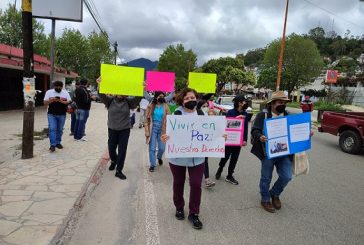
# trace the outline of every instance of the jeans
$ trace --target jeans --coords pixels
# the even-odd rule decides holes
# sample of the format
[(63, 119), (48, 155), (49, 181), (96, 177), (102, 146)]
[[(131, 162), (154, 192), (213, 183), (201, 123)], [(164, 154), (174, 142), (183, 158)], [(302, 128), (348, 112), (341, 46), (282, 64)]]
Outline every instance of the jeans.
[(70, 129), (72, 134), (74, 134), (75, 125), (76, 121), (76, 113), (74, 112), (72, 113), (71, 114), (71, 129)]
[(241, 148), (240, 146), (226, 146), (225, 149), (225, 157), (220, 160), (219, 165), (219, 170), (221, 170), (222, 171), (226, 163), (229, 159), (230, 157), (230, 161), (228, 169), (228, 177), (230, 177), (233, 175), (236, 164), (238, 160), (240, 154)]
[[(116, 170), (118, 171), (122, 171), (124, 164), (126, 156), (127, 149), (129, 137), (130, 135), (130, 129), (118, 130), (113, 130), (109, 128), (108, 131), (108, 145), (109, 155), (112, 162), (116, 163)], [(116, 153), (116, 149), (118, 149), (118, 153)]]
[(66, 115), (58, 115), (48, 114), (48, 132), (51, 146), (55, 146), (61, 143), (63, 131), (64, 126), (66, 118)]
[(187, 167), (174, 165), (170, 162), (170, 167), (173, 177), (173, 198), (174, 204), (177, 210), (183, 210), (185, 203), (183, 195), (184, 193), (184, 187), (186, 176), (186, 167), (189, 173), (190, 194), (189, 203), (189, 214), (199, 214), (200, 209), (201, 197), (201, 185), (203, 176), (204, 168), (204, 163), (193, 167)]
[(83, 137), (85, 130), (86, 123), (89, 116), (89, 110), (77, 109), (75, 113), (76, 113), (76, 119), (74, 131), (74, 139), (80, 139)]
[[(271, 196), (279, 197), (288, 183), (292, 178), (292, 163), (288, 155), (287, 156), (279, 157), (271, 159), (266, 158), (262, 160), (261, 176), (260, 181), (260, 190), (262, 201), (266, 202), (270, 201)], [(272, 173), (275, 165), (277, 173), (278, 174), (278, 178), (271, 189), (269, 190), (272, 177)]]
[(149, 153), (150, 165), (151, 167), (155, 167), (156, 165), (156, 149), (158, 145), (157, 159), (161, 159), (163, 154), (165, 150), (165, 144), (161, 141), (160, 137), (161, 139), (162, 122), (157, 121), (153, 121), (153, 123), (150, 137), (149, 148)]

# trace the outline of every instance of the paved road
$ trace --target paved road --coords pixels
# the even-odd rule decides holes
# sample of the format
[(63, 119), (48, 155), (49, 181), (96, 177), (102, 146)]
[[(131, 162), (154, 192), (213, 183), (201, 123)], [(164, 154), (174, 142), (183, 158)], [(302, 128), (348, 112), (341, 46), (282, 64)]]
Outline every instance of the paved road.
[[(221, 179), (213, 189), (204, 189), (200, 216), (205, 228), (199, 231), (193, 230), (187, 220), (179, 221), (174, 218), (171, 187), (172, 179), (168, 165), (159, 166), (154, 173), (148, 173), (147, 148), (144, 144), (144, 130), (132, 129), (125, 172), (129, 180), (122, 181), (115, 178), (111, 172), (105, 172), (101, 183), (81, 213), (78, 227), (75, 231), (70, 244), (201, 244), (364, 244), (364, 194), (364, 152), (360, 155), (350, 155), (342, 153), (339, 149), (336, 136), (316, 133), (313, 142), (313, 150), (309, 153), (310, 165), (310, 175), (297, 177), (289, 184), (281, 198), (283, 206), (279, 212), (272, 214), (265, 212), (260, 206), (259, 201), (258, 184), (260, 167), (257, 159), (250, 153), (248, 148), (242, 150), (235, 174), (236, 179), (241, 183), (236, 187)], [(217, 168), (217, 160), (211, 160), (210, 167), (213, 175)]]

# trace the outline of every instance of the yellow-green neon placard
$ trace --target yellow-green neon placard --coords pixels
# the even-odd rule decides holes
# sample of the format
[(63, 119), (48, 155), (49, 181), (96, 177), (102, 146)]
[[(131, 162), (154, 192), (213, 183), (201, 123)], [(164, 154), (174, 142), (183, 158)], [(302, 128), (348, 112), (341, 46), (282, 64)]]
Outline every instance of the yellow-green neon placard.
[(216, 87), (216, 81), (217, 77), (216, 74), (210, 73), (202, 73), (190, 72), (189, 74), (188, 83), (188, 87), (195, 89), (197, 92), (202, 93), (215, 93)]
[(101, 64), (101, 81), (99, 91), (104, 94), (122, 95), (137, 96), (143, 96), (144, 86), (143, 88), (144, 78), (144, 68), (140, 68), (123, 66), (119, 66), (107, 64)]

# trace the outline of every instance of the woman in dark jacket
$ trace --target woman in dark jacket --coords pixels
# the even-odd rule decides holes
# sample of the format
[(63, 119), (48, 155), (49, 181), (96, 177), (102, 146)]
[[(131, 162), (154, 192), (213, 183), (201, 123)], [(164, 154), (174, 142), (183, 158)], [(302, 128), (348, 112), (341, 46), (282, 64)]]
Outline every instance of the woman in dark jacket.
[[(228, 169), (228, 174), (225, 179), (228, 182), (235, 185), (238, 185), (238, 181), (233, 177), (234, 170), (240, 154), (241, 146), (225, 146), (225, 157), (220, 160), (219, 167), (215, 175), (216, 179), (220, 179), (224, 167), (226, 163), (230, 157), (230, 161)], [(237, 95), (233, 100), (234, 104), (234, 108), (227, 112), (226, 117), (244, 118), (244, 137), (242, 146), (246, 145), (247, 138), (248, 124), (248, 115), (246, 111), (249, 105), (248, 104), (245, 97), (241, 95)]]

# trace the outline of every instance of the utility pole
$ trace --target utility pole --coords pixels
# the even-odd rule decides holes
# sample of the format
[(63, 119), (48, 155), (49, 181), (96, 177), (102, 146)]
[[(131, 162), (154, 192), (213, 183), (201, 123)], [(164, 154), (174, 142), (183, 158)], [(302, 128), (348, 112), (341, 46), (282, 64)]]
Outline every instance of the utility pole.
[(54, 19), (52, 19), (51, 40), (51, 50), (50, 59), (51, 63), (50, 80), (50, 85), (51, 89), (53, 86), (54, 76), (54, 72), (55, 54), (55, 30), (56, 20)]
[(115, 41), (113, 44), (115, 56), (114, 62), (115, 66), (117, 63), (117, 59), (118, 47), (118, 43)]
[(285, 18), (284, 23), (283, 35), (282, 37), (280, 51), (279, 62), (278, 67), (278, 71), (276, 85), (276, 91), (279, 91), (280, 87), (281, 77), (282, 68), (283, 58), (284, 51), (285, 41), (286, 25), (288, 12), (289, 0), (286, 0)]
[(35, 95), (35, 81), (34, 72), (33, 49), (32, 19), (32, 0), (22, 0), (22, 22), (23, 44), (23, 84), (24, 100), (23, 123), (22, 146), (22, 159), (28, 159), (33, 157), (33, 146), (34, 124), (34, 117)]

